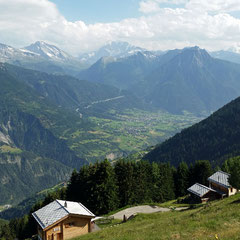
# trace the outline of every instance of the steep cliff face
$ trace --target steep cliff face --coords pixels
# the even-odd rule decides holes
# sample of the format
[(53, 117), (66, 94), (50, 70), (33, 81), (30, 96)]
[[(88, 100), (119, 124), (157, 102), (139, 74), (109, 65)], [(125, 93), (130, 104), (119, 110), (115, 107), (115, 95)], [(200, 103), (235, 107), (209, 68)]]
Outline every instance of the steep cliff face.
[(78, 157), (70, 150), (64, 141), (59, 139), (55, 137), (51, 131), (43, 127), (38, 118), (33, 115), (23, 112), (16, 110), (5, 110), (0, 108), (0, 119), (2, 127), (2, 131), (0, 130), (2, 138), (1, 137), (0, 142), (4, 143), (10, 146), (16, 147), (24, 151), (29, 151), (34, 153), (42, 157), (47, 158), (53, 159), (66, 165), (70, 167), (79, 167), (81, 164)]
[(54, 185), (60, 182), (65, 181), (68, 179), (72, 169), (54, 160), (40, 157), (30, 152), (24, 151), (20, 153), (5, 152), (0, 154), (0, 205), (8, 203), (12, 204), (16, 203), (37, 192)]
[(72, 167), (77, 167), (79, 164), (79, 160), (71, 150), (66, 145), (63, 141), (58, 139), (48, 130), (43, 127), (38, 119), (32, 115), (16, 110), (7, 111), (0, 108), (0, 196), (1, 194), (0, 204), (9, 203), (15, 203), (36, 192), (49, 187), (63, 181), (67, 180), (71, 171)]

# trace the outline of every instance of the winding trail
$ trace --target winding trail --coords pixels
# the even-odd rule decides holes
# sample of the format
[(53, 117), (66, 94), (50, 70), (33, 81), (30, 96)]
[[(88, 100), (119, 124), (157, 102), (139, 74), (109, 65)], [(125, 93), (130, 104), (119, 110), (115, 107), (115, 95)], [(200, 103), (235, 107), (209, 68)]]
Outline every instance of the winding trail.
[(120, 96), (116, 97), (103, 100), (95, 101), (93, 102), (89, 105), (84, 108), (87, 109), (91, 107), (92, 105), (100, 103), (112, 101), (122, 98), (124, 98), (124, 96)]

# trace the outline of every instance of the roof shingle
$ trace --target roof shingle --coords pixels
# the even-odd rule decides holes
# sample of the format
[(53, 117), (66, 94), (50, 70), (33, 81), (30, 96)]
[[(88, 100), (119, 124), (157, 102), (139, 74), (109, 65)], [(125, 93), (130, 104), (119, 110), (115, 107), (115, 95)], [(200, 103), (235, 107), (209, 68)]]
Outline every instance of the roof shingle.
[(193, 185), (189, 188), (187, 190), (192, 193), (200, 197), (204, 196), (204, 195), (210, 191), (211, 191), (215, 192), (216, 191), (212, 189), (201, 184), (197, 183)]
[(96, 217), (93, 213), (80, 203), (68, 201), (58, 200), (56, 200), (42, 208), (36, 211), (32, 214), (33, 216), (42, 228), (43, 229), (44, 229), (70, 214), (83, 215), (81, 216)]
[(230, 175), (230, 174), (227, 173), (222, 171), (218, 171), (212, 175), (208, 178), (208, 181), (216, 183), (223, 186), (224, 187), (228, 188), (231, 187), (228, 180)]

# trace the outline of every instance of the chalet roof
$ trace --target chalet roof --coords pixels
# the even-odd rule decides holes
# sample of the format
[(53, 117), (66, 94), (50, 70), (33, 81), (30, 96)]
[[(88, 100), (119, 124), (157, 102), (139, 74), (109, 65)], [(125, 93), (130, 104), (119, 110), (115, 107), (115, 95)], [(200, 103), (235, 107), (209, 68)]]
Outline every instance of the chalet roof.
[(44, 229), (65, 217), (71, 214), (73, 214), (90, 217), (96, 217), (93, 213), (80, 203), (76, 202), (66, 201), (60, 200), (56, 200), (42, 208), (36, 211), (32, 214), (33, 216), (42, 228), (43, 229)]
[(192, 193), (198, 196), (198, 197), (202, 197), (203, 196), (210, 191), (216, 192), (216, 191), (210, 188), (198, 183), (196, 183), (189, 188), (187, 190)]
[(216, 183), (222, 186), (227, 188), (231, 187), (228, 180), (230, 175), (230, 174), (227, 173), (222, 171), (217, 171), (217, 172), (213, 174), (213, 175), (208, 178), (208, 181)]

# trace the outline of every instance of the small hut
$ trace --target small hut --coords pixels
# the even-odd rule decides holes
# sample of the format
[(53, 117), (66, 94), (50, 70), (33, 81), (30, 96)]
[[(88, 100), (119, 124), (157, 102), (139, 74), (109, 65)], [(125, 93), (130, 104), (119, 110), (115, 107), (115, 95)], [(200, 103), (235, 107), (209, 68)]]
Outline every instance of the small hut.
[(76, 202), (66, 201), (60, 200), (56, 200), (42, 208), (38, 210), (32, 214), (38, 224), (38, 240), (65, 240), (74, 238), (87, 233), (91, 232), (92, 228), (91, 221), (95, 216), (93, 213), (80, 203)]
[(215, 190), (212, 189), (201, 184), (197, 183), (191, 186), (191, 187), (186, 190), (189, 192), (190, 192), (192, 199), (196, 202), (202, 203), (205, 202), (212, 200), (219, 199), (222, 197), (220, 193)]
[(219, 192), (220, 192), (225, 196), (229, 196), (234, 195), (237, 191), (238, 190), (234, 188), (230, 185), (228, 179), (229, 181), (230, 174), (227, 173), (222, 171), (218, 171), (212, 175), (208, 178), (209, 183), (209, 187)]

